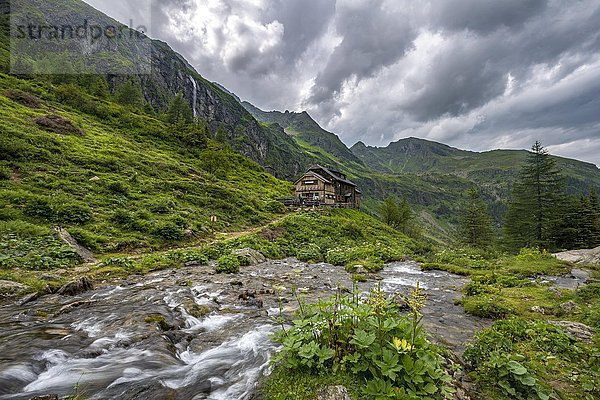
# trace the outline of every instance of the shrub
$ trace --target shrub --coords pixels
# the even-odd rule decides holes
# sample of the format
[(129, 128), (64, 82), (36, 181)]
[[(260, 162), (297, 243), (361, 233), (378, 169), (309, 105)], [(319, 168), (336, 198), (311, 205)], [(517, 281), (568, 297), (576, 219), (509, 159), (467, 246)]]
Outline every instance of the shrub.
[(490, 265), (489, 255), (487, 255), (481, 250), (466, 248), (461, 249), (448, 249), (436, 254), (435, 263), (445, 264), (449, 264), (461, 267), (478, 268), (484, 268)]
[(497, 319), (505, 318), (509, 315), (516, 313), (511, 307), (501, 302), (499, 298), (484, 295), (470, 298), (463, 298), (461, 301), (463, 305), (465, 312), (472, 315), (484, 318)]
[(351, 238), (355, 240), (359, 240), (364, 238), (364, 235), (360, 226), (354, 221), (348, 221), (344, 223), (343, 222), (342, 228), (346, 235)]
[(14, 235), (18, 237), (39, 236), (50, 235), (50, 231), (49, 227), (36, 225), (31, 223), (19, 220), (12, 221), (0, 222), (0, 235), (7, 234)]
[(5, 208), (0, 208), (0, 221), (12, 221), (20, 219), (21, 216), (19, 211), (13, 208), (9, 208), (7, 207)]
[(486, 285), (484, 285), (477, 281), (473, 280), (463, 287), (462, 292), (467, 296), (475, 296), (483, 294), (492, 293), (494, 292), (493, 288), (490, 287)]
[(281, 214), (285, 213), (286, 209), (285, 205), (282, 203), (278, 201), (268, 201), (264, 207), (264, 210), (271, 213), (277, 214)]
[(521, 363), (525, 360), (525, 356), (518, 354), (496, 353), (492, 353), (487, 361), (479, 367), (480, 375), (493, 376), (494, 383), (504, 395), (512, 399), (521, 400), (548, 400), (550, 395), (541, 387), (538, 381), (532, 373)]
[(582, 321), (588, 325), (595, 328), (600, 328), (600, 305), (597, 304), (595, 307), (587, 308), (584, 311), (581, 316)]
[(307, 262), (323, 262), (323, 257), (320, 249), (317, 245), (313, 244), (309, 244), (308, 245), (304, 245), (301, 249), (297, 251), (297, 257), (300, 261)]
[(76, 203), (67, 203), (55, 206), (56, 214), (56, 220), (60, 222), (78, 224), (84, 224), (90, 221), (93, 217), (92, 210), (88, 206)]
[(352, 272), (356, 271), (359, 266), (362, 266), (366, 271), (371, 272), (377, 272), (383, 270), (385, 266), (383, 260), (376, 257), (370, 257), (365, 259), (352, 261), (346, 264), (346, 270)]
[(351, 373), (357, 381), (367, 382), (362, 395), (368, 398), (420, 398), (443, 399), (453, 391), (446, 385), (450, 379), (443, 369), (442, 360), (436, 348), (428, 342), (420, 324), (422, 317), (419, 310), (423, 305), (424, 297), (418, 287), (407, 300), (412, 309), (411, 316), (400, 316), (399, 306), (379, 288), (371, 291), (367, 298), (363, 298), (356, 293), (338, 296), (310, 305), (302, 305), (299, 317), (292, 328), (279, 333), (275, 338), (284, 346), (274, 359), (282, 368), (316, 374), (328, 374), (342, 370)]
[(120, 181), (112, 181), (114, 182), (110, 182), (107, 186), (108, 190), (115, 194), (117, 194), (127, 196), (129, 192), (127, 185)]
[(600, 300), (600, 283), (590, 283), (590, 284), (579, 287), (576, 292), (576, 296), (581, 300), (585, 302), (589, 302), (593, 300)]
[(104, 236), (97, 235), (87, 230), (78, 228), (73, 228), (68, 230), (72, 236), (79, 244), (83, 245), (87, 249), (96, 251), (101, 249), (101, 245), (107, 242), (107, 240)]
[(365, 275), (361, 274), (353, 274), (352, 277), (353, 282), (367, 282), (367, 279)]
[(149, 210), (156, 214), (167, 214), (176, 208), (176, 203), (174, 200), (165, 198), (166, 199), (160, 199), (150, 202), (147, 206)]
[(106, 260), (102, 263), (102, 266), (107, 267), (113, 267), (122, 268), (128, 270), (134, 269), (135, 265), (135, 263), (133, 259), (129, 257), (113, 257)]
[(168, 221), (170, 222), (165, 222), (157, 226), (154, 230), (153, 234), (158, 237), (166, 240), (173, 241), (181, 240), (185, 237), (185, 233), (176, 223)]
[(215, 267), (215, 271), (219, 273), (228, 273), (226, 274), (238, 273), (240, 269), (240, 261), (237, 255), (226, 255), (219, 258)]
[(29, 199), (26, 204), (23, 211), (27, 215), (33, 217), (42, 218), (50, 221), (54, 219), (55, 213), (46, 197), (37, 196)]
[(326, 262), (333, 265), (340, 266), (347, 264), (350, 260), (349, 253), (349, 248), (336, 248), (334, 249), (330, 249), (327, 253), (326, 258)]
[[(16, 268), (35, 270), (47, 270), (57, 268), (67, 268), (80, 264), (82, 260), (80, 256), (72, 249), (61, 242), (54, 235), (34, 236), (30, 236), (30, 234), (43, 233), (42, 228), (30, 225), (29, 226), (21, 225), (18, 233), (0, 234), (0, 267), (9, 269)], [(15, 228), (15, 224), (10, 224)]]
[(553, 256), (545, 250), (541, 250), (538, 248), (522, 248), (519, 253), (515, 258), (520, 261), (532, 261), (548, 259), (553, 259)]
[(2, 165), (0, 165), (0, 180), (9, 180), (11, 177), (12, 172), (10, 168), (6, 166)]
[(209, 259), (207, 255), (203, 251), (197, 250), (192, 250), (188, 251), (180, 251), (181, 258), (184, 263), (192, 262), (203, 265), (207, 265), (209, 263)]
[[(468, 366), (475, 371), (476, 380), (481, 387), (485, 387), (513, 399), (536, 399), (545, 400), (549, 398), (549, 392), (541, 385), (541, 381), (534, 375), (537, 358), (549, 359), (556, 358), (552, 355), (564, 355), (566, 359), (579, 360), (583, 353), (572, 336), (567, 334), (560, 328), (545, 322), (526, 321), (518, 318), (508, 320), (496, 322), (491, 328), (482, 330), (476, 334), (474, 342), (469, 345), (464, 354), (464, 358)], [(525, 354), (537, 353), (534, 360)]]
[(134, 219), (134, 218), (133, 214), (125, 210), (119, 209), (112, 215), (110, 219), (114, 222), (120, 225), (125, 227), (129, 226), (133, 223)]

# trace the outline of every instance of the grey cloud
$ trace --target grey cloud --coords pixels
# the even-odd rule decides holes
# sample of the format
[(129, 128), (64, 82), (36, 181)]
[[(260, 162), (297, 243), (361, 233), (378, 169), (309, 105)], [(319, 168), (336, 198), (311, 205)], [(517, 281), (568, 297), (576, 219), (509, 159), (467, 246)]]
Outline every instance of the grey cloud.
[(450, 0), (438, 0), (431, 3), (433, 25), (440, 26), (447, 29), (458, 30), (468, 29), (480, 33), (488, 33), (502, 27), (514, 28), (518, 27), (534, 16), (538, 15), (548, 6), (548, 0), (464, 0), (460, 1)]
[(335, 48), (323, 70), (317, 75), (315, 84), (311, 91), (309, 102), (316, 104), (326, 103), (338, 93), (343, 83), (348, 79), (354, 77), (360, 79), (373, 76), (375, 72), (399, 59), (412, 44), (416, 34), (410, 22), (410, 15), (400, 12), (391, 12), (385, 9), (383, 0), (363, 2), (359, 4), (353, 3), (347, 7), (338, 7), (335, 21), (337, 33), (343, 37), (342, 42)]
[[(600, 65), (600, 3), (596, 0), (434, 0), (418, 2), (406, 0), (223, 0), (217, 2), (203, 0), (167, 0), (153, 3), (153, 36), (166, 41), (176, 50), (182, 53), (201, 74), (220, 83), (237, 94), (264, 109), (297, 109), (304, 107), (329, 130), (337, 132), (349, 146), (359, 139), (370, 145), (384, 145), (403, 136), (418, 136), (476, 150), (498, 147), (528, 147), (530, 140), (540, 139), (565, 155), (582, 157), (600, 164), (600, 74), (593, 80)], [(227, 58), (202, 47), (197, 27), (180, 25), (174, 28), (172, 17), (175, 10), (190, 11), (218, 3), (219, 18), (238, 13), (247, 18), (240, 26), (234, 44), (222, 30), (217, 32), (218, 48), (227, 53)], [(259, 38), (244, 22), (266, 25), (276, 21), (283, 26), (283, 32), (275, 45), (259, 51)], [(150, 0), (117, 1), (102, 0), (102, 9), (123, 15), (135, 15), (136, 6)], [(425, 34), (435, 38), (423, 48), (417, 47)], [(511, 89), (507, 92), (508, 75), (513, 78)], [(253, 4), (262, 7), (260, 12), (250, 11)]]
[(316, 39), (321, 36), (335, 13), (335, 0), (274, 0), (270, 6), (270, 9), (266, 16), (265, 20), (277, 20), (284, 25), (285, 31), (283, 41), (284, 45), (281, 50), (281, 56), (290, 64), (294, 63), (298, 57), (302, 55), (308, 46)]

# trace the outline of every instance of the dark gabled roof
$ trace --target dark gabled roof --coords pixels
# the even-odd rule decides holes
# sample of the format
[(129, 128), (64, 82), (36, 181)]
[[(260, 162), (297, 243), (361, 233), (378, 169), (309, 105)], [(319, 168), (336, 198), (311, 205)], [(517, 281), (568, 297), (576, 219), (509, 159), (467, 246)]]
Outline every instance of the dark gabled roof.
[(315, 165), (310, 167), (308, 171), (312, 171), (315, 169), (321, 169), (331, 176), (333, 180), (339, 181), (348, 184), (348, 185), (356, 187), (357, 185), (351, 181), (342, 177), (341, 177), (328, 168), (320, 165)]
[(318, 179), (322, 180), (323, 182), (331, 184), (332, 183), (331, 180), (327, 179), (313, 171), (312, 171), (309, 169), (303, 176), (296, 181), (295, 180), (295, 184), (304, 179), (309, 173), (313, 175)]

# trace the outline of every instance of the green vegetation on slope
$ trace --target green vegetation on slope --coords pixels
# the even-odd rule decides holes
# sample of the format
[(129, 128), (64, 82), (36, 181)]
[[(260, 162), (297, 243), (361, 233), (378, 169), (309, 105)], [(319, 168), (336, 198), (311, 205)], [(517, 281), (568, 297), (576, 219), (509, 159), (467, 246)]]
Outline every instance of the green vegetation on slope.
[(219, 272), (235, 272), (239, 266), (228, 256), (238, 249), (251, 248), (272, 259), (280, 259), (288, 257), (296, 257), (303, 261), (312, 262), (327, 262), (337, 265), (344, 265), (351, 271), (358, 263), (368, 269), (377, 270), (383, 267), (384, 262), (397, 261), (409, 256), (425, 256), (431, 252), (431, 248), (428, 244), (412, 239), (364, 213), (356, 210), (335, 209), (291, 214), (260, 229), (230, 240), (225, 240), (197, 247), (151, 254), (140, 257), (124, 256), (105, 260), (106, 265), (121, 267), (128, 271), (145, 272), (149, 269), (177, 267), (188, 261), (206, 262), (210, 260), (220, 260)]
[[(548, 394), (554, 394), (563, 399), (593, 399), (598, 397), (597, 382), (600, 378), (600, 361), (597, 346), (600, 336), (596, 335), (595, 347), (574, 337), (561, 328), (546, 322), (559, 320), (585, 324), (600, 329), (600, 293), (598, 284), (594, 283), (571, 290), (554, 288), (543, 276), (568, 274), (573, 266), (557, 259), (548, 253), (535, 249), (522, 249), (518, 255), (505, 255), (487, 250), (461, 249), (452, 250), (446, 249), (433, 256), (432, 263), (424, 264), (424, 269), (444, 270), (470, 276), (472, 281), (462, 289), (464, 296), (459, 302), (470, 315), (500, 320), (490, 329), (479, 333), (464, 355), (485, 399), (546, 399)], [(600, 277), (600, 267), (588, 266), (593, 272), (594, 279)]]
[[(92, 97), (74, 85), (60, 86), (0, 75), (0, 217), (2, 221), (24, 221), (41, 226), (62, 225), (86, 246), (96, 251), (106, 252), (143, 247), (163, 246), (207, 236), (210, 232), (210, 216), (216, 214), (218, 230), (234, 230), (270, 220), (282, 208), (273, 198), (290, 194), (290, 185), (269, 175), (258, 165), (211, 138), (212, 133), (202, 125), (185, 127), (170, 125), (136, 110)], [(88, 113), (64, 104), (63, 93), (83, 100), (90, 107)], [(23, 104), (13, 93), (23, 93), (41, 102), (39, 107)]]
[(557, 326), (541, 321), (532, 321), (516, 318), (497, 322), (492, 328), (479, 332), (465, 353), (466, 363), (475, 370), (473, 374), (484, 398), (510, 400), (531, 399), (548, 400), (551, 395), (555, 398), (574, 400), (596, 400), (600, 394), (597, 382), (600, 378), (600, 364), (598, 348), (581, 342)]
[(284, 129), (286, 133), (304, 141), (314, 147), (318, 148), (331, 155), (344, 161), (344, 163), (354, 163), (362, 166), (362, 163), (344, 144), (335, 133), (328, 132), (321, 127), (318, 123), (313, 120), (307, 112), (303, 112), (299, 113), (286, 111), (285, 113), (277, 111), (266, 112), (259, 109), (246, 101), (241, 104), (256, 118), (261, 121), (268, 123), (277, 123)]

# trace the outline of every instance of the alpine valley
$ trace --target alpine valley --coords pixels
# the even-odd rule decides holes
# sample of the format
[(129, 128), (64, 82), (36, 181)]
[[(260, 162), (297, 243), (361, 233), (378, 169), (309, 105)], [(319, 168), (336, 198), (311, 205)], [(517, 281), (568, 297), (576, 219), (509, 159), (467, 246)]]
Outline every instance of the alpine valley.
[[(600, 244), (600, 170), (595, 164), (549, 155), (538, 142), (531, 150), (468, 151), (417, 138), (404, 138), (385, 147), (372, 147), (359, 142), (348, 148), (339, 136), (322, 128), (307, 112), (263, 111), (207, 78), (166, 43), (145, 37), (79, 0), (19, 0), (0, 4), (0, 399), (437, 399), (599, 399), (598, 373), (600, 249), (591, 250)], [(295, 195), (295, 182), (313, 165), (345, 174), (363, 193), (360, 209), (284, 204)], [(33, 22), (40, 26), (78, 26), (83, 20), (91, 25), (119, 27), (125, 34), (115, 37), (102, 36), (89, 46), (76, 39), (53, 42), (50, 56), (40, 60), (34, 52), (15, 54), (13, 45), (20, 40), (10, 26)], [(117, 67), (131, 72), (124, 74), (101, 73)], [(138, 71), (146, 60), (152, 65), (150, 71)], [(11, 73), (15, 67), (32, 73)]]

